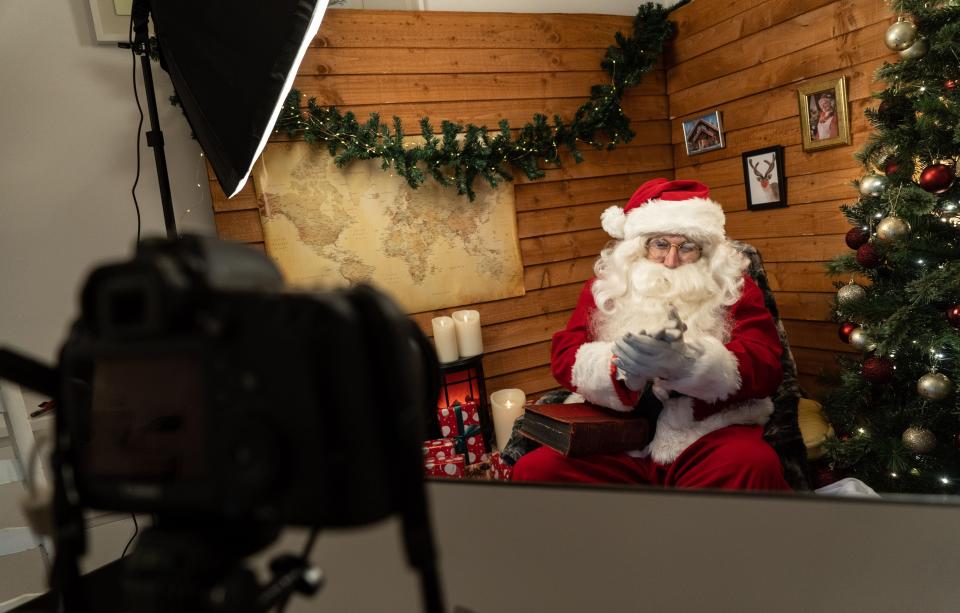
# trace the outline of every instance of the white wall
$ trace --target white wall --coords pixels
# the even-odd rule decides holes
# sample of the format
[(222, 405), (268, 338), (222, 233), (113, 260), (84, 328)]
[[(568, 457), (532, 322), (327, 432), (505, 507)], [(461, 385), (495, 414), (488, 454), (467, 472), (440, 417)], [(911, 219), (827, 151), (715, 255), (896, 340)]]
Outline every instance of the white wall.
[[(0, 344), (19, 347), (47, 361), (53, 358), (76, 308), (77, 285), (95, 262), (129, 256), (135, 239), (136, 221), (130, 190), (135, 176), (135, 147), (138, 116), (132, 93), (130, 52), (96, 42), (88, 2), (77, 0), (2, 0), (0, 8), (0, 190)], [(180, 230), (210, 233), (213, 227), (209, 196), (199, 150), (178, 108), (169, 105), (169, 79), (157, 68), (158, 101), (175, 206)], [(139, 195), (145, 235), (164, 232), (152, 150), (142, 145)]]

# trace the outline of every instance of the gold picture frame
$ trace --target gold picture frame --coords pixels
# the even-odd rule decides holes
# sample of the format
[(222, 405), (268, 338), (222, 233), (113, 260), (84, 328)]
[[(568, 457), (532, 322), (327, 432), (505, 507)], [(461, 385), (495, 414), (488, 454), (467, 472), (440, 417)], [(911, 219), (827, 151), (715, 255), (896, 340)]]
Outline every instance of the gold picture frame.
[(850, 144), (851, 140), (846, 82), (846, 77), (842, 77), (817, 81), (802, 85), (798, 90), (798, 101), (804, 151), (815, 151)]

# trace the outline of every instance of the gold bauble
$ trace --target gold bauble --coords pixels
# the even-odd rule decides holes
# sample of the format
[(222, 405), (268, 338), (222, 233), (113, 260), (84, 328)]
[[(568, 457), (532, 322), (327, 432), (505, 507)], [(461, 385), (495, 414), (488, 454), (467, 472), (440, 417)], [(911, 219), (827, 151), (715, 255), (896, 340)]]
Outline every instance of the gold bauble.
[(911, 231), (910, 224), (901, 218), (891, 215), (881, 220), (877, 226), (876, 230), (877, 238), (882, 241), (892, 241), (901, 238)]
[(837, 301), (839, 306), (843, 307), (862, 299), (866, 296), (866, 290), (861, 286), (855, 283), (850, 283), (840, 288), (837, 293)]
[(924, 57), (929, 50), (929, 41), (925, 38), (919, 38), (909, 47), (900, 51), (899, 54), (903, 59), (910, 60), (918, 60)]
[(936, 445), (936, 438), (933, 432), (928, 429), (914, 426), (911, 426), (904, 431), (902, 435), (902, 440), (905, 446), (912, 452), (920, 454), (924, 454), (933, 450)]
[(849, 344), (860, 351), (867, 352), (873, 351), (877, 347), (876, 343), (866, 330), (862, 328), (856, 328), (849, 334)]
[(940, 400), (945, 398), (950, 395), (953, 387), (952, 383), (949, 378), (941, 373), (927, 373), (920, 378), (917, 383), (917, 390), (918, 394), (925, 398), (932, 400)]

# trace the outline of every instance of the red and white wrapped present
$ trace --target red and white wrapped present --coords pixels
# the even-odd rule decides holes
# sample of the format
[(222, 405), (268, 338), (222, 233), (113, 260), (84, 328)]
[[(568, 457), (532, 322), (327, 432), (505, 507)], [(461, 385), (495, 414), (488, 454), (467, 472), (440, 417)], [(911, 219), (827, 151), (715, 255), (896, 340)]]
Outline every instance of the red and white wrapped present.
[(458, 455), (443, 461), (426, 461), (424, 465), (426, 476), (458, 479), (464, 477), (465, 461), (463, 455)]

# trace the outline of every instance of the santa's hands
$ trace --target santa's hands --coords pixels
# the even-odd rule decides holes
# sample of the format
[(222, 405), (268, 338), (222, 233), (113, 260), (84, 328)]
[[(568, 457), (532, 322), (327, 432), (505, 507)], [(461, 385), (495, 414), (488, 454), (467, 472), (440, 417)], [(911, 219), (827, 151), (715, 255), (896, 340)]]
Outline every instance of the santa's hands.
[(662, 330), (654, 336), (628, 333), (614, 343), (614, 362), (618, 369), (635, 379), (659, 378), (666, 380), (680, 376), (689, 370), (700, 353), (683, 342), (681, 329), (673, 327)]

